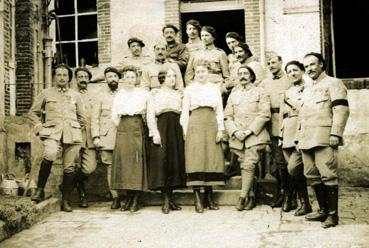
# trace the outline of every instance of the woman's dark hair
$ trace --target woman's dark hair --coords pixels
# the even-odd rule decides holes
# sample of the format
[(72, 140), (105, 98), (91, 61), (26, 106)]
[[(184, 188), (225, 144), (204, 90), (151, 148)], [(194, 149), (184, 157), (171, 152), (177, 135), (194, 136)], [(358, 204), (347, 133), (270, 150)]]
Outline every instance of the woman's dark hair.
[(297, 66), (300, 70), (305, 71), (304, 65), (300, 62), (295, 60), (291, 60), (293, 61), (289, 61), (285, 66), (285, 70), (287, 73), (287, 70), (288, 66), (293, 65)]
[(227, 34), (226, 32), (225, 38), (232, 38), (240, 42), (244, 42), (244, 38), (239, 34), (236, 32), (228, 32)]

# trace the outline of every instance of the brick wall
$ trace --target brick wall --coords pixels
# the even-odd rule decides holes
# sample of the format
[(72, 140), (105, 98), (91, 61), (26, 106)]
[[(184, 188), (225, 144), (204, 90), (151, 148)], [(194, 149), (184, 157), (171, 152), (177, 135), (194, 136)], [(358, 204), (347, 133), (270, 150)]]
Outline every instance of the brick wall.
[(4, 112), (7, 117), (10, 113), (10, 98), (9, 71), (10, 53), (9, 49), (11, 40), (11, 36), (10, 32), (11, 28), (10, 13), (11, 9), (10, 8), (10, 0), (4, 0), (3, 24), (4, 25), (3, 30), (4, 38), (3, 36), (4, 45), (3, 43), (4, 59), (4, 72)]
[(255, 55), (260, 58), (260, 22), (259, 5), (259, 1), (257, 0), (244, 0), (245, 16), (245, 30), (246, 42), (249, 46)]
[(15, 8), (16, 8), (15, 16), (16, 34), (16, 104), (16, 115), (20, 115), (27, 113), (32, 104), (33, 90), (32, 86), (34, 82), (33, 73), (34, 75), (34, 63), (33, 38), (33, 9), (32, 0), (17, 0)]
[(98, 0), (97, 3), (97, 9), (98, 15), (97, 13), (98, 29), (98, 53), (99, 63), (110, 63), (111, 61), (111, 29), (110, 6), (110, 0)]
[[(165, 23), (168, 24), (172, 24), (179, 28), (179, 30), (181, 30), (180, 11), (180, 0), (165, 0)], [(181, 37), (181, 33), (180, 32), (179, 37)]]

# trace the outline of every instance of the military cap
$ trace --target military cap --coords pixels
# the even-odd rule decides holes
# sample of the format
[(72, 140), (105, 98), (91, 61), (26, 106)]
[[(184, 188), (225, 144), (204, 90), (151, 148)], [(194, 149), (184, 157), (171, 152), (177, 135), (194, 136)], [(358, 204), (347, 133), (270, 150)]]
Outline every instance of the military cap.
[(116, 68), (112, 67), (107, 67), (104, 71), (104, 75), (109, 72), (113, 72), (117, 74), (119, 78), (121, 78), (121, 74)]
[(277, 57), (281, 62), (282, 58), (280, 55), (273, 51), (267, 51), (266, 54), (266, 60), (268, 61), (273, 58)]
[(77, 78), (77, 74), (79, 71), (83, 71), (87, 73), (89, 77), (89, 81), (92, 77), (92, 74), (91, 73), (87, 68), (83, 67), (79, 67), (75, 69), (75, 73), (74, 73)]
[(145, 46), (144, 42), (140, 39), (136, 37), (130, 37), (132, 38), (128, 39), (127, 44), (128, 42), (128, 48), (132, 43), (137, 42), (141, 47), (145, 47)]
[(175, 32), (176, 33), (180, 32), (179, 31), (179, 29), (175, 26), (172, 24), (166, 24), (162, 29), (163, 34), (164, 32), (164, 30), (168, 28), (172, 28)]

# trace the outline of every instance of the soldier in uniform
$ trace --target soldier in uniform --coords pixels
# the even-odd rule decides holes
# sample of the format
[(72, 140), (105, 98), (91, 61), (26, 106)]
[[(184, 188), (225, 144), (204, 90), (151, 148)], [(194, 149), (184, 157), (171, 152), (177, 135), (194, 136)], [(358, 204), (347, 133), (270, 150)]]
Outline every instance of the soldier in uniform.
[(233, 82), (238, 80), (238, 74), (237, 76), (238, 68), (243, 65), (246, 65), (252, 68), (256, 76), (256, 79), (254, 83), (257, 87), (259, 85), (262, 80), (266, 77), (266, 73), (265, 70), (261, 64), (255, 58), (248, 45), (244, 43), (240, 42), (234, 47), (234, 56), (235, 56), (237, 60), (233, 65), (233, 70), (231, 70), (231, 77)]
[(113, 199), (111, 209), (116, 209), (120, 208), (120, 201), (118, 193), (116, 190), (112, 190), (111, 185), (112, 158), (113, 154), (113, 150), (115, 146), (116, 128), (111, 118), (111, 111), (114, 98), (118, 92), (119, 80), (121, 76), (120, 72), (114, 67), (109, 67), (104, 70), (105, 78), (108, 87), (101, 91), (96, 98), (97, 99), (92, 109), (91, 118), (91, 134), (93, 138), (93, 142), (96, 147), (100, 152), (101, 162), (107, 166), (107, 179), (111, 194)]
[[(142, 50), (145, 46), (144, 42), (140, 39), (136, 37), (132, 37), (128, 39), (127, 44), (128, 44), (128, 48), (131, 54), (123, 57), (123, 60), (116, 65), (115, 68), (121, 73), (124, 67), (129, 65), (135, 67), (139, 75), (139, 77), (141, 76), (143, 67), (147, 65), (152, 62), (152, 58), (150, 56), (143, 54)], [(105, 79), (105, 77), (103, 73), (101, 73), (93, 77), (91, 81), (101, 81)], [(140, 80), (138, 77), (138, 81)]]
[(39, 136), (43, 143), (44, 148), (43, 157), (39, 171), (37, 189), (35, 193), (32, 197), (32, 201), (39, 202), (45, 200), (44, 188), (50, 173), (53, 162), (57, 159), (58, 150), (62, 150), (63, 170), (64, 174), (63, 178), (61, 211), (72, 212), (70, 201), (70, 194), (74, 187), (75, 183), (75, 161), (81, 147), (82, 139), (82, 135), (81, 128), (85, 127), (86, 121), (83, 102), (79, 93), (69, 88), (68, 84), (71, 80), (73, 76), (72, 70), (65, 64), (60, 64), (56, 66), (54, 76), (55, 86), (44, 90), (37, 97), (30, 111), (29, 116), (31, 120), (35, 125), (33, 130), (35, 134)]
[(95, 171), (97, 163), (96, 157), (97, 157), (95, 145), (93, 143), (91, 133), (91, 111), (95, 98), (94, 93), (87, 87), (91, 79), (92, 75), (90, 71), (86, 68), (80, 67), (75, 69), (75, 76), (77, 84), (78, 89), (83, 101), (85, 108), (86, 121), (86, 125), (82, 132), (83, 139), (82, 146), (78, 163), (79, 165), (79, 169), (76, 174), (76, 186), (79, 194), (80, 202), (79, 206), (83, 208), (88, 208), (88, 202), (86, 198), (86, 193), (84, 184), (90, 174)]
[(149, 64), (143, 68), (143, 72), (141, 82), (141, 86), (148, 90), (155, 88), (159, 88), (161, 85), (158, 78), (159, 71), (164, 71), (169, 69), (173, 70), (176, 74), (176, 82), (175, 89), (182, 91), (184, 87), (181, 72), (179, 67), (176, 63), (170, 62), (167, 58), (167, 45), (162, 42), (157, 42), (154, 47), (155, 61)]
[(189, 57), (189, 53), (187, 47), (183, 44), (176, 41), (176, 38), (179, 31), (178, 28), (171, 24), (168, 24), (164, 26), (162, 30), (163, 36), (166, 41), (167, 45), (167, 52), (168, 60), (177, 64), (182, 72), (184, 75)]
[(311, 206), (309, 201), (306, 180), (303, 174), (303, 165), (301, 152), (296, 147), (295, 141), (297, 128), (299, 110), (300, 110), (302, 100), (302, 96), (305, 86), (303, 75), (305, 70), (303, 64), (297, 61), (291, 61), (286, 64), (285, 69), (288, 77), (292, 79), (293, 84), (285, 93), (281, 101), (280, 114), (280, 125), (282, 141), (281, 141), (284, 157), (288, 163), (287, 168), (291, 178), (290, 183), (287, 187), (288, 191), (286, 195), (286, 199), (282, 206), (282, 211), (287, 212), (291, 210), (292, 206), (291, 207), (293, 193), (296, 189), (301, 204), (300, 208), (295, 212), (295, 216), (300, 216), (312, 212)]
[[(270, 99), (271, 105), (271, 121), (269, 127), (269, 133), (271, 137), (271, 152), (273, 163), (272, 162), (271, 174), (276, 176), (279, 188), (279, 192), (275, 202), (272, 205), (272, 207), (281, 207), (287, 192), (288, 178), (287, 163), (284, 158), (282, 149), (279, 145), (280, 138), (279, 125), (280, 102), (284, 93), (291, 85), (291, 81), (284, 72), (282, 68), (282, 58), (278, 55), (272, 52), (267, 59), (267, 66), (271, 74), (271, 75), (262, 81), (259, 86), (263, 88)], [(292, 208), (295, 209), (298, 203), (294, 200)]]
[(251, 67), (243, 65), (239, 67), (238, 71), (239, 79), (239, 85), (234, 88), (229, 96), (227, 105), (224, 112), (225, 124), (226, 129), (230, 137), (229, 144), (231, 151), (237, 154), (239, 158), (241, 166), (241, 171), (242, 185), (240, 197), (235, 208), (240, 211), (245, 209), (250, 210), (255, 207), (255, 202), (254, 174), (260, 160), (260, 153), (265, 150), (266, 146), (270, 140), (268, 132), (266, 128), (266, 124), (270, 119), (270, 103), (268, 98), (263, 89), (252, 84), (255, 82), (256, 77)]
[(189, 52), (190, 57), (193, 53), (194, 52), (202, 49), (203, 48), (203, 44), (200, 38), (201, 26), (198, 20), (191, 19), (186, 22), (186, 33), (188, 37), (188, 42), (185, 44)]
[(186, 85), (190, 84), (194, 78), (195, 73), (195, 69), (198, 63), (208, 62), (210, 67), (209, 72), (209, 81), (218, 85), (224, 93), (223, 85), (225, 80), (229, 79), (229, 71), (227, 59), (227, 56), (223, 50), (219, 48), (215, 47), (214, 42), (217, 36), (216, 30), (210, 26), (204, 26), (201, 31), (201, 38), (204, 45), (203, 49), (198, 51), (194, 52), (190, 59), (186, 70), (185, 79)]
[(315, 53), (309, 53), (304, 56), (303, 61), (307, 75), (313, 80), (312, 85), (305, 88), (303, 96), (303, 102), (299, 116), (298, 146), (302, 153), (303, 162), (305, 167), (304, 172), (308, 182), (314, 189), (320, 209), (316, 212), (306, 215), (305, 219), (309, 221), (322, 221), (322, 227), (327, 228), (332, 227), (337, 225), (339, 221), (338, 214), (338, 188), (337, 165), (337, 156), (338, 146), (343, 145), (343, 134), (349, 114), (349, 108), (347, 98), (347, 90), (342, 81), (336, 78), (328, 76), (325, 72), (326, 64), (321, 54)]

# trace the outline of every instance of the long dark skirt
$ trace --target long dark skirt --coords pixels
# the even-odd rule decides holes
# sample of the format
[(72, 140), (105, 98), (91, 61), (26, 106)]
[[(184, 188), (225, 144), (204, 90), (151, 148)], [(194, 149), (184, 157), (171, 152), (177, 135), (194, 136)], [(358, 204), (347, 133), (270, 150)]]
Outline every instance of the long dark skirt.
[(147, 190), (147, 157), (146, 153), (147, 139), (147, 132), (143, 120), (141, 116), (122, 116), (118, 127), (117, 128), (116, 142), (113, 154), (112, 177), (112, 189), (123, 190)]
[(187, 177), (187, 185), (190, 186), (224, 185), (224, 166), (225, 168), (224, 156), (221, 143), (216, 143), (216, 136), (218, 128), (217, 126), (216, 115), (213, 109), (206, 107), (202, 107), (192, 111), (189, 118), (189, 122), (185, 145), (185, 154), (186, 162), (185, 162)]
[(158, 116), (157, 124), (161, 139), (161, 145), (156, 145), (151, 142), (150, 147), (150, 160), (148, 173), (149, 183), (149, 189), (156, 190), (165, 187), (176, 188), (185, 186), (186, 174), (185, 176), (184, 155), (184, 144), (182, 128), (179, 123), (179, 114), (172, 112), (167, 112)]

